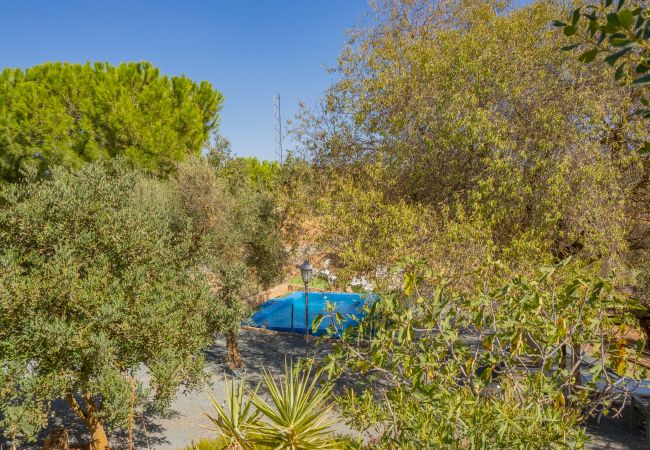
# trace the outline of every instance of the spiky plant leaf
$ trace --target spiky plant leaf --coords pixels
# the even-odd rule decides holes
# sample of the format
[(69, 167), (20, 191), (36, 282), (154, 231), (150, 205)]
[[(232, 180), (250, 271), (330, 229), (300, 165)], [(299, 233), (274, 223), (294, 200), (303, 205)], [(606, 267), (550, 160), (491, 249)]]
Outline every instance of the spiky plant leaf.
[(285, 375), (278, 383), (268, 371), (264, 370), (263, 381), (269, 393), (269, 402), (256, 393), (252, 394), (251, 401), (266, 420), (257, 422), (253, 427), (256, 437), (253, 442), (276, 449), (304, 450), (333, 449), (341, 448), (341, 443), (333, 437), (332, 427), (333, 422), (327, 418), (332, 408), (327, 401), (332, 389), (330, 385), (318, 385), (318, 376), (312, 376), (310, 367), (295, 372), (292, 366), (285, 366)]
[[(253, 450), (249, 436), (250, 432), (257, 424), (259, 417), (259, 411), (253, 410), (251, 400), (246, 398), (244, 394), (245, 378), (243, 378), (237, 383), (232, 379), (226, 383), (226, 393), (227, 401), (225, 406), (220, 405), (212, 395), (209, 395), (209, 399), (217, 415), (212, 415), (207, 412), (203, 412), (215, 426), (206, 428), (215, 431), (228, 440), (230, 444), (239, 444), (244, 450)], [(256, 396), (257, 388), (251, 393)]]

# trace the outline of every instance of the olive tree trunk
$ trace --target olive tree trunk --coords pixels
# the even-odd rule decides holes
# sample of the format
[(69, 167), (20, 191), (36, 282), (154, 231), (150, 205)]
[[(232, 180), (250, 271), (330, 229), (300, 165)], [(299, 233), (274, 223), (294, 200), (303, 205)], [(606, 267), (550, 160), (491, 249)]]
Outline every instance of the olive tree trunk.
[(229, 368), (239, 368), (243, 367), (243, 359), (239, 350), (237, 339), (237, 333), (233, 332), (229, 332), (226, 334), (227, 352), (226, 362)]
[(83, 397), (85, 405), (85, 411), (81, 407), (72, 393), (69, 393), (67, 397), (68, 402), (75, 413), (85, 424), (90, 432), (91, 436), (91, 441), (90, 448), (93, 450), (109, 450), (110, 448), (108, 438), (101, 420), (98, 414), (97, 407), (90, 393), (84, 393)]

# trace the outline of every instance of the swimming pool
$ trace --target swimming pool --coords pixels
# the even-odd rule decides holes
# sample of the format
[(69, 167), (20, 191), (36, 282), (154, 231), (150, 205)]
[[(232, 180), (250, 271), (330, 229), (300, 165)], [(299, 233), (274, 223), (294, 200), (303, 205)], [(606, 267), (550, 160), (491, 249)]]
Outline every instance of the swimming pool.
[[(283, 297), (269, 300), (260, 306), (251, 317), (252, 322), (257, 326), (276, 331), (291, 332), (305, 334), (305, 292), (293, 292)], [(330, 302), (335, 306), (335, 310), (345, 317), (343, 328), (353, 325), (364, 316), (363, 308), (366, 303), (375, 299), (372, 295), (364, 295), (353, 293), (319, 292), (310, 292), (308, 296), (309, 308), (309, 334), (320, 335), (325, 333), (333, 318), (328, 317), (323, 320), (315, 332), (310, 328), (313, 321), (319, 314), (328, 315), (326, 304)]]

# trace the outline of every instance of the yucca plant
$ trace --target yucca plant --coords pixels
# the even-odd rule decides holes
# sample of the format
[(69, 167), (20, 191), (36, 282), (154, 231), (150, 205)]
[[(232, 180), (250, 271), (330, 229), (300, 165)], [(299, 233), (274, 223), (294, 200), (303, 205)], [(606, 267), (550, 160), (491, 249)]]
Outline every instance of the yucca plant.
[[(225, 406), (220, 405), (213, 396), (209, 395), (210, 401), (216, 413), (215, 417), (205, 411), (204, 413), (216, 427), (207, 427), (220, 434), (227, 442), (226, 448), (234, 450), (237, 449), (252, 450), (251, 440), (249, 435), (251, 430), (258, 424), (259, 412), (253, 409), (251, 400), (245, 397), (244, 393), (245, 387), (245, 380), (243, 377), (237, 384), (231, 379), (229, 383), (226, 383), (226, 391), (227, 401)], [(256, 390), (251, 393), (256, 396)]]
[(256, 392), (252, 393), (251, 401), (264, 418), (251, 426), (255, 434), (253, 442), (275, 449), (298, 450), (336, 449), (341, 448), (341, 442), (333, 437), (332, 428), (333, 423), (327, 417), (332, 408), (327, 401), (332, 389), (329, 385), (318, 385), (318, 376), (312, 376), (311, 368), (294, 371), (292, 366), (285, 366), (285, 373), (280, 382), (276, 382), (273, 377), (268, 371), (264, 370), (263, 381), (269, 393), (270, 401), (269, 403)]

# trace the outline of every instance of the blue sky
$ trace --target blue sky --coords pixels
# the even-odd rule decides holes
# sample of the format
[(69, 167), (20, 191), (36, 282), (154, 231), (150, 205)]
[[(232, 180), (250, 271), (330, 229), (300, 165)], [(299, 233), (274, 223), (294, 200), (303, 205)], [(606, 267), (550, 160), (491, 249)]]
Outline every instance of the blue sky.
[(252, 0), (208, 1), (188, 0), (175, 2), (162, 0), (152, 1), (82, 1), (22, 0), (5, 2), (0, 18), (0, 66), (24, 68), (47, 61), (85, 62), (90, 61), (107, 61), (115, 64), (126, 61), (150, 61), (168, 75), (184, 74), (196, 80), (208, 80), (225, 95), (225, 102), (221, 117), (221, 133), (232, 141), (234, 153), (268, 159), (275, 157), (275, 140), (273, 98), (276, 93), (281, 93), (283, 117), (289, 119), (296, 111), (299, 100), (314, 102), (332, 81), (332, 76), (326, 73), (325, 67), (334, 64), (345, 40), (344, 31), (363, 19), (368, 7), (365, 0)]

